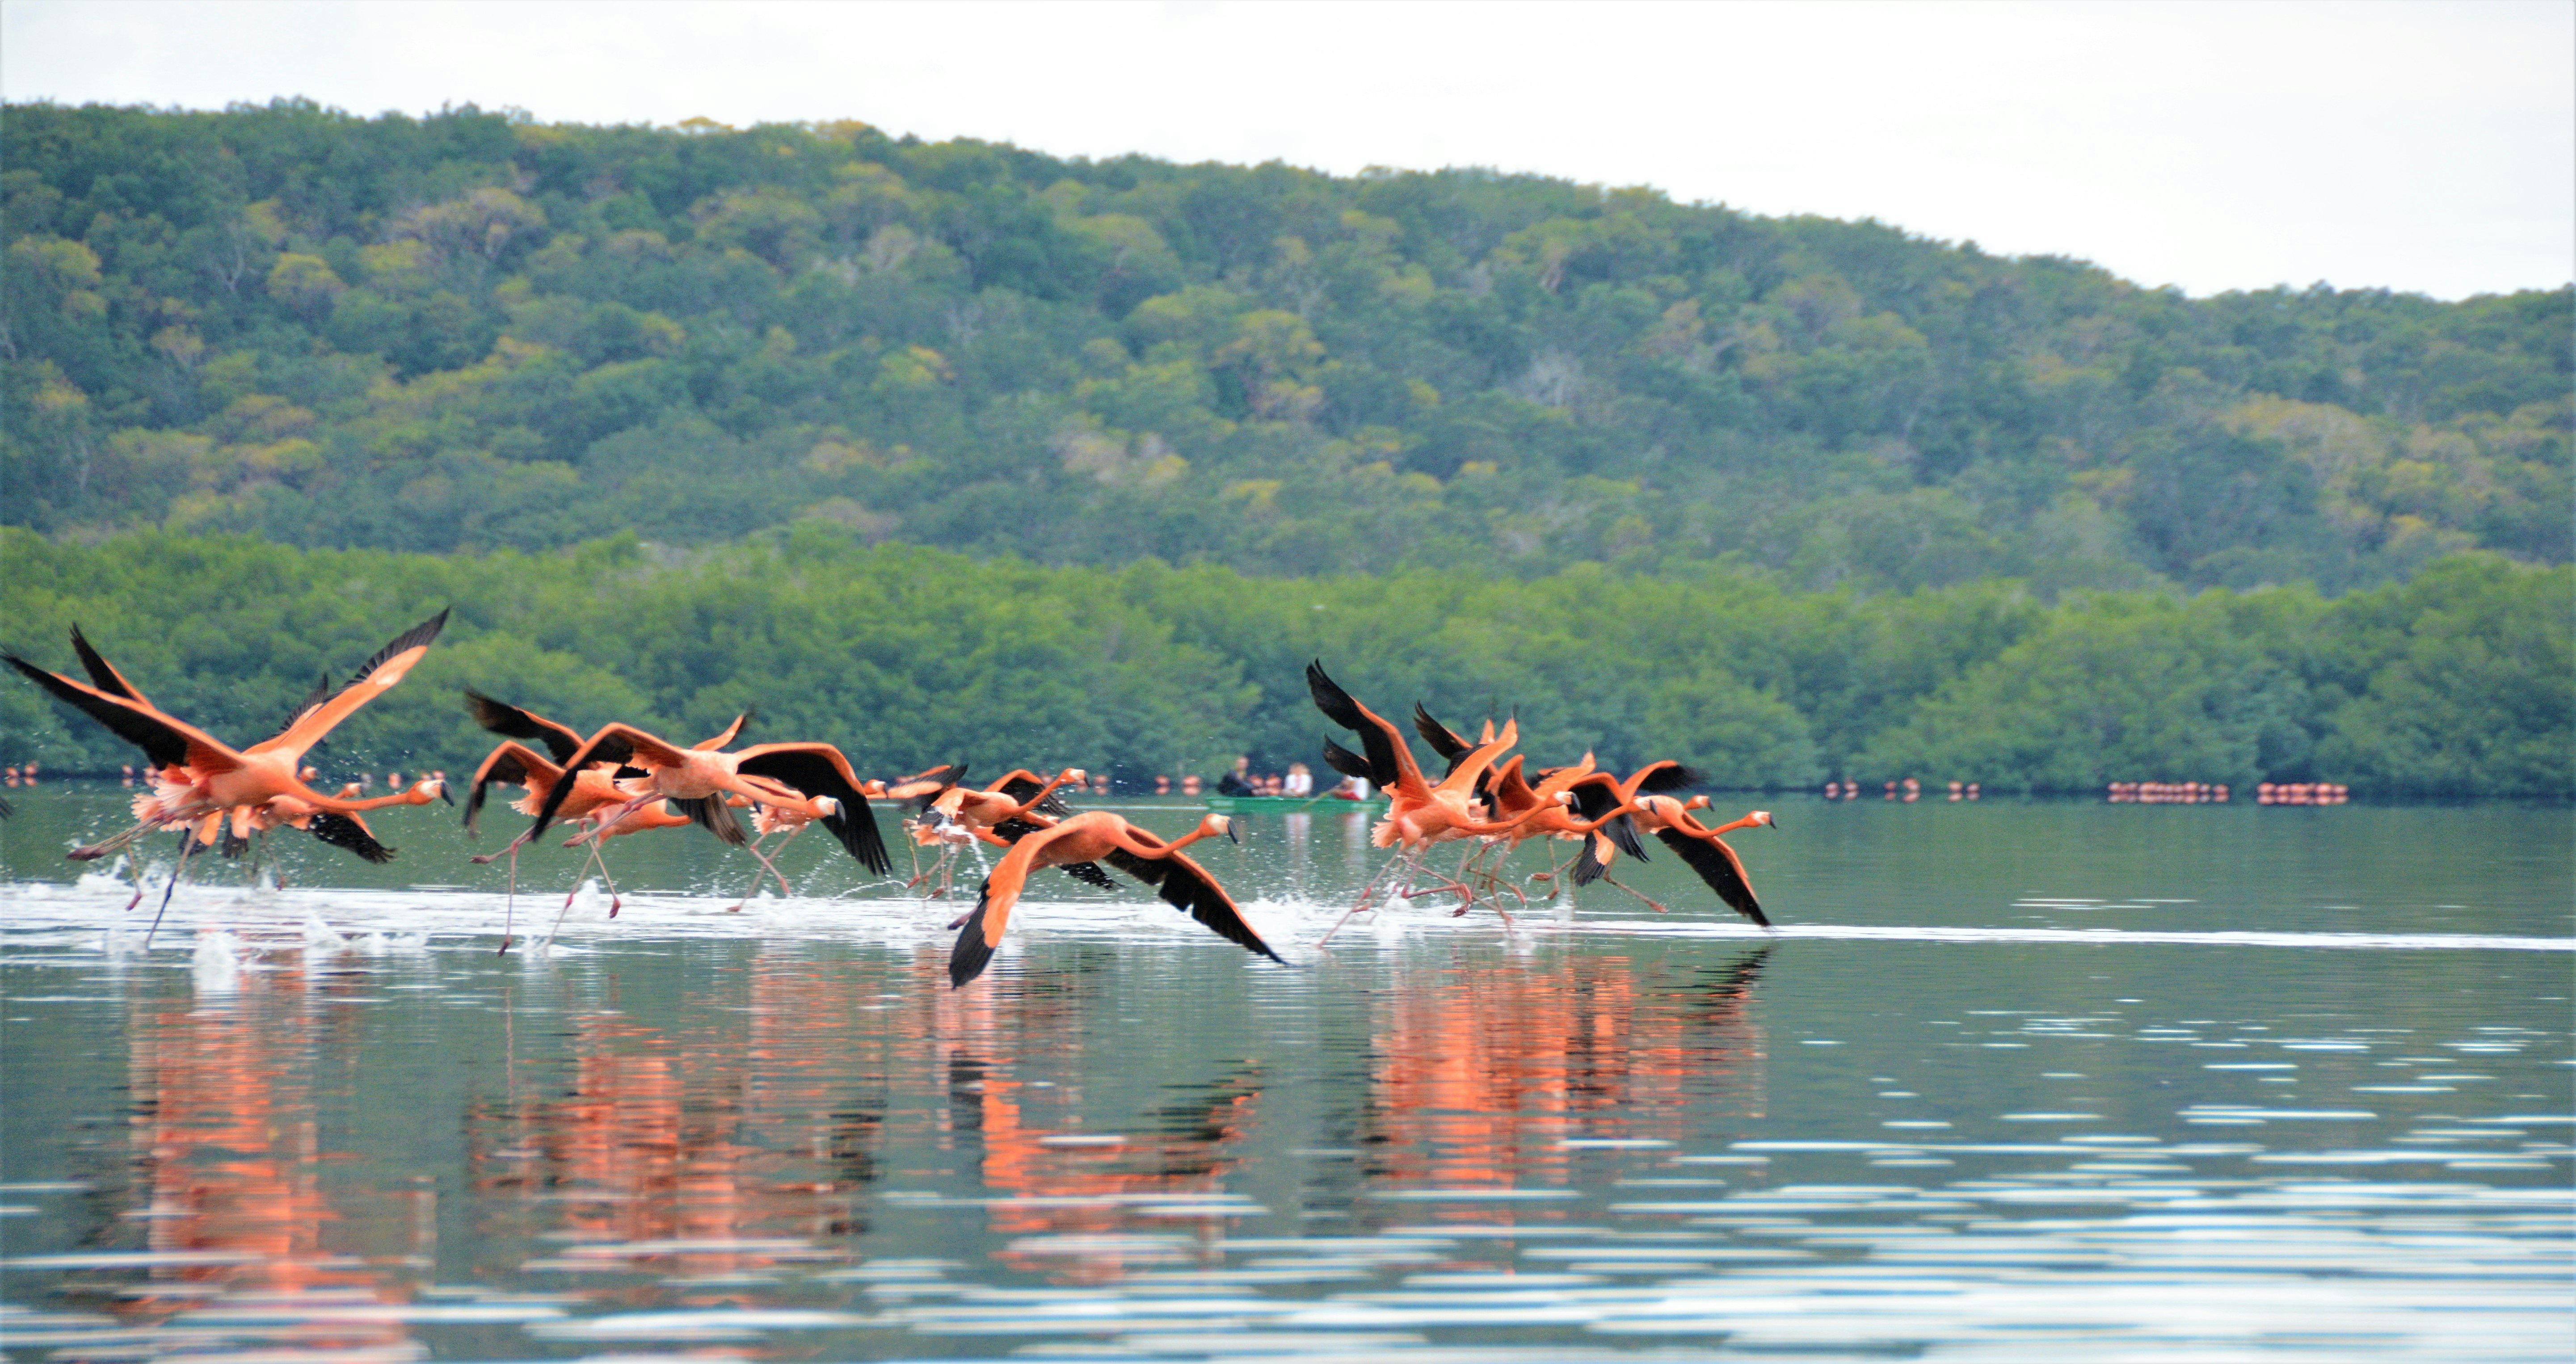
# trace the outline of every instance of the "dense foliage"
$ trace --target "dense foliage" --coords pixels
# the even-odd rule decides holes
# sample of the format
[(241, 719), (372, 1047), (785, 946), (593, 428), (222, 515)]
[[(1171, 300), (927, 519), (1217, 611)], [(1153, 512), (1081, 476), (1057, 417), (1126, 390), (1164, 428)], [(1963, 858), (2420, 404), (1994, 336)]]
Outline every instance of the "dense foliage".
[[(244, 537), (124, 536), (91, 546), (0, 530), (0, 567), (10, 585), (0, 639), (43, 664), (73, 668), (63, 632), (76, 621), (157, 701), (244, 743), (269, 733), (322, 670), (344, 670), (402, 627), (452, 603), (448, 633), (404, 684), (347, 726), (323, 761), (339, 772), (391, 764), (465, 770), (490, 744), (465, 721), (456, 688), (471, 684), (585, 728), (619, 717), (694, 740), (756, 704), (755, 738), (828, 738), (879, 774), (965, 757), (982, 767), (1080, 763), (1126, 776), (1215, 770), (1244, 747), (1268, 770), (1315, 757), (1327, 727), (1306, 699), (1300, 668), (1319, 655), (1357, 695), (1394, 714), (1418, 698), (1459, 724), (1516, 707), (1531, 752), (1550, 762), (1593, 748), (1614, 765), (1677, 756), (1736, 786), (1798, 785), (1828, 777), (1978, 779), (1995, 788), (2087, 789), (2109, 779), (2342, 780), (2367, 794), (2576, 793), (2576, 569), (2517, 566), (2489, 553), (2450, 557), (2399, 583), (2328, 599), (2312, 589), (2072, 592), (2050, 605), (2013, 583), (1989, 582), (1900, 593), (1806, 592), (1723, 567), (1645, 577), (1587, 564), (1530, 579), (1418, 571), (1284, 580), (1208, 565), (1050, 568), (903, 545), (868, 545), (843, 528), (808, 525), (686, 555), (621, 538), (543, 554), (426, 555), (300, 550)], [(0, 687), (0, 757), (72, 769), (132, 761), (104, 732), (13, 679)]]
[[(19, 104), (0, 118), (6, 221), (0, 304), (0, 517), (48, 533), (249, 531), (295, 545), (423, 551), (556, 548), (632, 529), (650, 542), (706, 546), (805, 519), (885, 538), (1062, 564), (1215, 563), (1266, 575), (1470, 567), (1535, 580), (1531, 593), (1607, 591), (1561, 571), (1585, 561), (1677, 572), (1729, 555), (1804, 587), (1911, 588), (2014, 575), (2038, 589), (2311, 582), (2334, 594), (2476, 547), (2543, 564), (2571, 558), (2571, 290), (2445, 303), (2375, 291), (2277, 290), (2191, 301), (2066, 259), (2002, 259), (1869, 223), (1766, 219), (1633, 191), (1471, 171), (1329, 177), (1289, 168), (1062, 160), (998, 145), (895, 139), (864, 125), (654, 129), (546, 125), (471, 110), (365, 119), (285, 101), (213, 114)], [(1818, 680), (1786, 660), (1730, 666), (1743, 687), (1635, 703), (1721, 730), (1780, 732), (1776, 772), (1811, 771), (1884, 743), (1924, 761), (1954, 742), (1873, 708), (1896, 681)], [(2135, 601), (2056, 617), (2003, 588), (1884, 605), (1789, 597), (1863, 638), (1923, 611), (1992, 649), (2067, 629), (2113, 654), (2254, 606)], [(2279, 642), (2169, 664), (2186, 687), (2276, 656)], [(1170, 705), (1233, 717), (1237, 694), (1184, 670)], [(2371, 738), (2325, 729), (2280, 742), (2404, 746), (2407, 722), (2386, 710)], [(2049, 681), (2024, 672), (1942, 704), (1985, 706)], [(2302, 687), (2362, 695), (2364, 678), (2279, 664)], [(1399, 577), (1324, 594), (1438, 595), (1433, 580)], [(499, 559), (404, 573), (484, 581)], [(1223, 580), (1246, 601), (1302, 593)], [(1675, 594), (1753, 592), (1721, 576)], [(656, 706), (681, 699), (637, 676)]]

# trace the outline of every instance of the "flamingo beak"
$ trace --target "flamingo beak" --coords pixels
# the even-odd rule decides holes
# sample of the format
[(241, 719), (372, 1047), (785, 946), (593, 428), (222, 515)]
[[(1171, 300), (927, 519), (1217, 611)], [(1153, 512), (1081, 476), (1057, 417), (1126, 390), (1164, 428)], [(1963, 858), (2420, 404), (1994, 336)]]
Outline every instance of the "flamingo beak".
[(1771, 812), (1765, 811), (1762, 815), (1762, 822), (1765, 826), (1778, 829), (1776, 818)]
[(1235, 830), (1234, 821), (1224, 815), (1215, 815), (1210, 817), (1216, 824), (1218, 831), (1224, 833), (1229, 840), (1239, 846), (1241, 841)]
[(436, 782), (437, 792), (441, 799), (452, 807), (456, 802), (446, 782), (442, 779)]

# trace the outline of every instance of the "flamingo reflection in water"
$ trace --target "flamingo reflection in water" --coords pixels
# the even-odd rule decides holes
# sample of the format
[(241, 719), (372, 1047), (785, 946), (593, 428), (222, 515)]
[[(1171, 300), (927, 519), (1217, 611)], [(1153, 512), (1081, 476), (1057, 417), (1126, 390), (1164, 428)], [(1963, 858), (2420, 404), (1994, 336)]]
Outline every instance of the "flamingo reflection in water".
[[(293, 954), (239, 979), (228, 998), (136, 996), (125, 1023), (133, 1159), (123, 1170), (100, 1173), (102, 1197), (130, 1190), (129, 1225), (139, 1226), (147, 1251), (185, 1258), (185, 1263), (147, 1267), (136, 1284), (91, 1283), (103, 1310), (188, 1334), (202, 1350), (238, 1351), (287, 1364), (304, 1357), (341, 1364), (413, 1360), (428, 1353), (392, 1309), (379, 1318), (348, 1310), (355, 1302), (398, 1308), (417, 1292), (419, 1269), (436, 1252), (435, 1190), (404, 1178), (393, 1188), (372, 1183), (362, 1163), (330, 1148), (315, 1114), (331, 1078), (357, 1068), (362, 1034), (346, 1024), (371, 983), (356, 975), (313, 973)], [(260, 1304), (265, 1324), (217, 1319), (239, 1301)], [(333, 1309), (319, 1319), (297, 1319), (287, 1310), (300, 1299)], [(202, 1322), (188, 1314), (215, 1308)]]
[(1570, 1183), (1568, 1139), (1704, 1141), (1728, 1122), (1761, 1118), (1765, 1107), (1764, 1031), (1751, 1007), (1769, 946), (1722, 964), (1689, 972), (1612, 955), (1429, 968), (1377, 995), (1373, 1024), (1371, 1095), (1360, 1143), (1370, 1152), (1373, 1177), (1407, 1185), (1495, 1189)]
[(523, 1034), (511, 1023), (501, 1094), (466, 1112), (467, 1160), (479, 1197), (501, 1211), (486, 1233), (564, 1241), (576, 1263), (652, 1265), (691, 1275), (757, 1273), (795, 1263), (853, 1258), (830, 1244), (864, 1232), (863, 1198), (877, 1178), (884, 1119), (884, 1076), (927, 1070), (929, 1007), (874, 1012), (873, 1001), (925, 973), (866, 967), (859, 977), (818, 969), (809, 955), (783, 947), (764, 951), (747, 964), (744, 1006), (662, 1028), (621, 1012), (546, 1013), (547, 1030)]

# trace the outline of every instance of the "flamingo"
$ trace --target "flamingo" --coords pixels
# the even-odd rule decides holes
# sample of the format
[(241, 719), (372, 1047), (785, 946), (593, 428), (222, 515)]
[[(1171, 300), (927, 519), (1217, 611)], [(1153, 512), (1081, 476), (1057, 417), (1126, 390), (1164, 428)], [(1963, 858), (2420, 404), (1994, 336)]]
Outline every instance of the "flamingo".
[[(1599, 854), (1602, 867), (1621, 852), (1643, 862), (1649, 860), (1640, 840), (1636, 815), (1637, 803), (1647, 795), (1663, 795), (1704, 783), (1705, 775), (1671, 760), (1659, 760), (1639, 769), (1622, 782), (1603, 775), (1588, 776), (1573, 787), (1575, 808), (1591, 819), (1618, 807), (1628, 812), (1610, 821), (1599, 831), (1609, 838), (1607, 849)], [(1565, 837), (1583, 836), (1583, 844), (1568, 861), (1577, 862), (1603, 844), (1598, 834), (1569, 827), (1558, 831)], [(1563, 889), (1559, 877), (1566, 865), (1557, 863), (1546, 872), (1533, 874), (1529, 879), (1550, 882), (1550, 900)], [(1588, 884), (1589, 877), (1577, 876), (1577, 884)]]
[[(1439, 784), (1428, 783), (1398, 728), (1354, 699), (1325, 673), (1317, 659), (1305, 672), (1313, 701), (1329, 719), (1358, 733), (1364, 748), (1356, 755), (1327, 739), (1325, 753), (1328, 763), (1349, 775), (1363, 776), (1386, 792), (1390, 801), (1389, 815), (1371, 829), (1373, 845), (1402, 849), (1364, 888), (1359, 902), (1325, 936), (1326, 943), (1348, 919), (1365, 909), (1380, 883), (1401, 868), (1409, 896), (1424, 853), (1434, 844), (1465, 837), (1509, 833), (1520, 820), (1490, 821), (1477, 818), (1471, 804), (1472, 794), (1500, 754), (1517, 743), (1517, 720), (1508, 720), (1492, 740), (1455, 759)], [(1454, 879), (1444, 888), (1461, 894), (1461, 914), (1477, 900), (1474, 890)], [(1561, 786), (1552, 797), (1571, 799)]]
[[(534, 817), (561, 784), (566, 766), (582, 749), (584, 739), (568, 726), (468, 688), (464, 690), (469, 712), (484, 728), (509, 739), (489, 753), (477, 773), (465, 809), (464, 824), (470, 834), (492, 783), (518, 784), (528, 791), (512, 808)], [(570, 790), (559, 802), (558, 816), (585, 825), (565, 846), (590, 845), (589, 863), (596, 865), (611, 897), (610, 917), (615, 917), (623, 905), (600, 851), (604, 838), (596, 838), (610, 818), (610, 808), (636, 801), (638, 794), (631, 781), (621, 786), (617, 763), (604, 761), (575, 768)], [(498, 852), (469, 859), (481, 865), (506, 855), (510, 860), (510, 880), (501, 953), (512, 944), (517, 853), (536, 833), (532, 828)], [(658, 802), (627, 811), (616, 834), (691, 822), (685, 817), (666, 817)], [(737, 737), (750, 718), (746, 711), (720, 733), (697, 746), (701, 751), (720, 748)], [(533, 740), (546, 746), (551, 762), (516, 740)], [(579, 890), (578, 882), (565, 898), (567, 909)], [(754, 848), (754, 853), (772, 873), (776, 869)]]
[[(690, 818), (668, 811), (660, 801), (630, 812), (612, 829), (604, 828), (609, 808), (627, 803), (633, 796), (618, 786), (612, 767), (594, 766), (575, 771), (567, 784), (565, 769), (515, 740), (506, 740), (486, 756), (476, 773), (465, 804), (464, 823), (470, 834), (493, 784), (515, 784), (526, 789), (512, 808), (531, 816), (560, 785), (574, 788), (561, 807), (561, 817), (582, 827), (565, 846), (589, 845), (588, 863), (597, 865), (612, 902), (611, 918), (622, 903), (599, 849), (606, 837), (689, 824)], [(530, 835), (523, 833), (503, 849), (468, 859), (479, 866), (508, 857), (509, 875), (504, 931), (497, 954), (505, 954), (514, 941), (516, 862)], [(538, 734), (570, 732), (543, 718), (468, 691), (480, 719), (488, 706), (533, 723), (518, 726)], [(559, 911), (556, 928), (579, 893), (578, 879)]]
[[(1704, 794), (1682, 802), (1669, 795), (1641, 796), (1633, 817), (1640, 828), (1648, 830), (1692, 868), (1721, 901), (1757, 925), (1770, 927), (1738, 856), (1722, 835), (1748, 827), (1777, 827), (1771, 812), (1756, 810), (1739, 819), (1713, 828), (1701, 824), (1690, 812), (1709, 805)], [(1604, 844), (1587, 843), (1586, 853), (1577, 860), (1572, 878), (1580, 885), (1601, 879), (1663, 913), (1666, 907), (1608, 877), (1607, 870), (1616, 853)]]
[(988, 841), (1006, 825), (1019, 824), (1016, 834), (1030, 832), (1042, 826), (1025, 818), (1035, 812), (1049, 823), (1072, 813), (1056, 793), (1059, 786), (1084, 784), (1089, 776), (1082, 768), (1068, 768), (1046, 781), (1023, 769), (1014, 769), (976, 791), (953, 778), (963, 776), (963, 765), (951, 768), (952, 780), (919, 798), (919, 812), (909, 824), (915, 846), (937, 845), (939, 854), (930, 871), (917, 872), (906, 888), (916, 887), (935, 874), (941, 878), (936, 895), (945, 896), (957, 849)]
[[(745, 723), (739, 720), (707, 748), (681, 748), (631, 725), (613, 723), (594, 733), (563, 765), (575, 771), (599, 762), (640, 770), (625, 808), (610, 814), (606, 824), (661, 798), (732, 845), (747, 842), (723, 795), (740, 795), (757, 802), (787, 803), (800, 797), (829, 796), (836, 809), (820, 818), (852, 856), (880, 876), (892, 869), (860, 780), (838, 748), (822, 743), (757, 744), (738, 753), (719, 751)], [(559, 783), (540, 805), (529, 833), (532, 838), (554, 820), (572, 788)]]
[(1161, 898), (1223, 937), (1272, 960), (1284, 962), (1243, 918), (1230, 897), (1205, 869), (1181, 853), (1189, 844), (1217, 835), (1234, 837), (1227, 816), (1209, 813), (1191, 832), (1168, 842), (1108, 811), (1089, 811), (1022, 835), (982, 884), (976, 909), (963, 920), (950, 959), (951, 988), (959, 988), (982, 974), (1003, 939), (1013, 909), (1032, 870), (1104, 861), (1158, 889)]
[[(370, 803), (325, 795), (306, 786), (299, 776), (302, 757), (332, 729), (374, 697), (397, 684), (425, 654), (448, 618), (445, 610), (394, 638), (358, 668), (337, 692), (307, 699), (280, 734), (245, 749), (236, 749), (149, 703), (75, 631), (75, 648), (93, 678), (111, 687), (83, 684), (37, 666), (11, 651), (0, 658), (59, 700), (79, 710), (142, 750), (152, 769), (153, 787), (133, 800), (139, 828), (185, 826), (189, 834), (146, 942), (147, 949), (194, 847), (213, 844), (228, 814), (236, 837), (245, 837), (257, 813), (315, 833), (318, 838), (375, 860), (367, 845), (384, 851), (357, 816), (362, 810), (411, 801), (420, 788)], [(445, 795), (444, 782), (432, 779), (438, 794)]]
[[(322, 841), (348, 850), (371, 862), (383, 863), (393, 856), (362, 825), (333, 815), (316, 828), (310, 825), (312, 810), (284, 796), (265, 805), (237, 807), (228, 811), (229, 821), (217, 820), (209, 837), (198, 839), (194, 824), (181, 835), (181, 865), (199, 843), (216, 845), (227, 858), (238, 857), (255, 833), (264, 848), (266, 831), (284, 822), (315, 832)], [(106, 659), (74, 624), (69, 638), (94, 688), (165, 715)], [(445, 797), (445, 784), (424, 782), (409, 791), (362, 802), (358, 787), (346, 786), (338, 795), (357, 811), (397, 804), (424, 804), (429, 790)], [(66, 855), (73, 860), (93, 860), (123, 847), (157, 827), (165, 827), (162, 821), (147, 817), (116, 836), (75, 849)], [(278, 734), (282, 738), (332, 696), (327, 673), (288, 715)], [(297, 764), (293, 774), (297, 782), (308, 783), (316, 776), (313, 767)], [(147, 757), (146, 779), (155, 779), (162, 769), (150, 765)], [(127, 910), (145, 894), (140, 884)], [(254, 855), (252, 867), (254, 876), (262, 859)], [(318, 743), (321, 735), (315, 733), (307, 745)]]

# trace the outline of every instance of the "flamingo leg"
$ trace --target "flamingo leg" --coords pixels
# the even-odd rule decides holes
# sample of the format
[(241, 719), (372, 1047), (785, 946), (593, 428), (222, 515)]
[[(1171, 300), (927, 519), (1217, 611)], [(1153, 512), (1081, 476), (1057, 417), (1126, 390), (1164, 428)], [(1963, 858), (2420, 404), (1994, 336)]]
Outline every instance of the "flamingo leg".
[(598, 868), (600, 876), (610, 895), (610, 907), (607, 917), (614, 919), (622, 908), (622, 899), (605, 864), (601, 845), (605, 839), (595, 839), (591, 845), (590, 862)]
[[(1575, 858), (1582, 856), (1581, 846), (1579, 843), (1576, 851), (1563, 861), (1552, 863), (1549, 870), (1532, 874), (1525, 880), (1529, 882), (1546, 881), (1550, 887), (1548, 898), (1551, 902), (1563, 893), (1564, 887), (1561, 878), (1571, 866)], [(1526, 897), (1522, 898), (1526, 905)]]
[(514, 841), (508, 850), (509, 865), (507, 893), (505, 899), (505, 929), (496, 955), (506, 954), (513, 941), (515, 902), (516, 863), (519, 849), (525, 837)]
[(1405, 857), (1401, 852), (1391, 859), (1365, 884), (1358, 900), (1315, 945), (1320, 949), (1352, 918), (1370, 908), (1369, 899), (1399, 866), (1404, 865)]
[(175, 891), (175, 887), (183, 873), (188, 859), (197, 846), (192, 830), (182, 848), (178, 862), (165, 889), (165, 894), (146, 937), (144, 949), (147, 953)]
[[(603, 825), (598, 831), (579, 835), (568, 841), (565, 846), (576, 846), (588, 843), (589, 857), (582, 871), (587, 871), (591, 865), (597, 865), (602, 881), (610, 892), (611, 904), (608, 917), (615, 918), (622, 907), (622, 901), (606, 868), (600, 849), (606, 835), (607, 825)], [(567, 893), (563, 909), (568, 910), (580, 887), (578, 879), (575, 887)]]
[[(778, 871), (770, 854), (764, 854), (757, 840), (748, 846), (753, 856), (759, 859), (767, 874), (777, 879), (783, 897), (793, 897), (793, 891), (783, 874)], [(728, 913), (738, 912), (744, 908), (751, 894), (757, 891), (761, 881), (761, 874), (756, 872), (751, 886), (739, 900), (727, 909)], [(782, 851), (805, 826), (799, 826), (778, 843), (776, 851)]]
[(1597, 879), (1641, 901), (1660, 914), (1669, 912), (1665, 906), (1611, 878), (1606, 873)]
[[(144, 872), (139, 866), (136, 871), (136, 890), (123, 912), (131, 912), (148, 891)], [(179, 862), (182, 866), (192, 846), (191, 835), (183, 830)], [(128, 833), (139, 833), (148, 826), (139, 826)]]
[[(609, 889), (612, 905), (609, 916), (615, 918), (620, 901), (606, 867), (597, 842), (593, 841), (590, 850), (590, 859), (582, 870), (587, 871), (590, 865), (597, 865), (602, 881)], [(558, 935), (560, 927), (579, 891), (580, 885), (578, 880), (575, 887), (568, 895), (547, 935), (549, 942)]]

